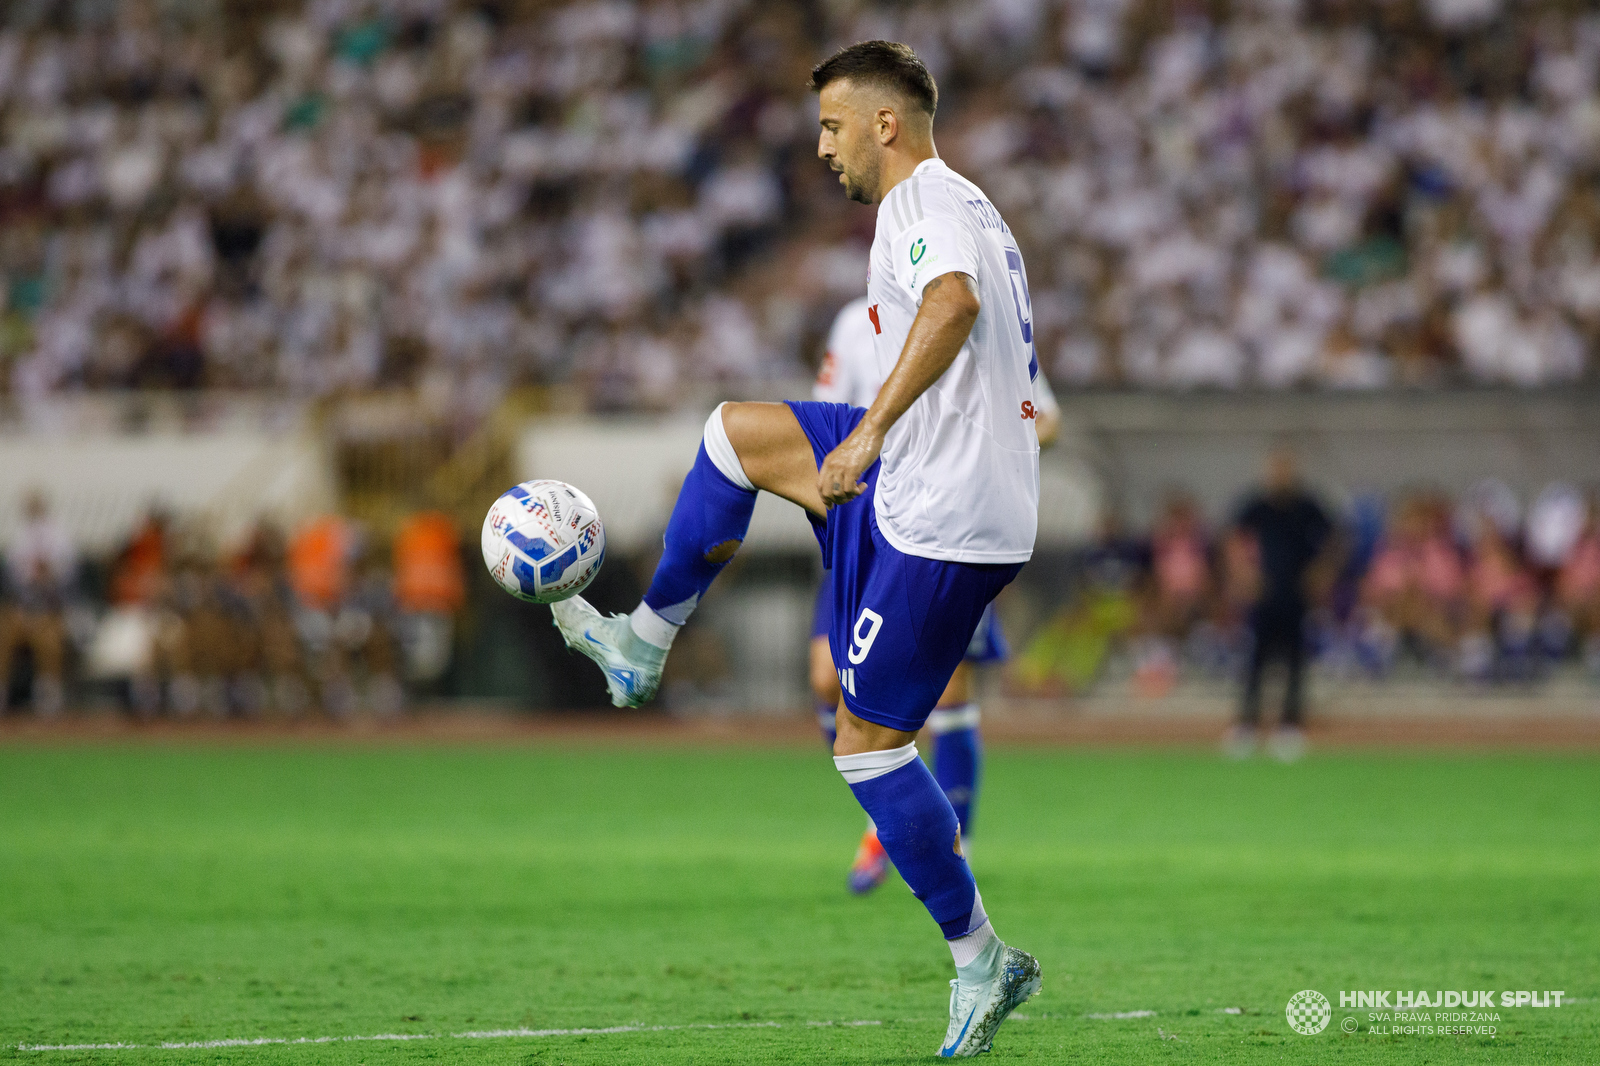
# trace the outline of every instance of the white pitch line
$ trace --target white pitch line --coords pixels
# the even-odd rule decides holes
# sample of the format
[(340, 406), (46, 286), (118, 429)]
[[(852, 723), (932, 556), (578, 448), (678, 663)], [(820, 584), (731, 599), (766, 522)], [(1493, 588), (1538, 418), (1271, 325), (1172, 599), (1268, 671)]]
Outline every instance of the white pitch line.
[[(722, 1030), (882, 1026), (882, 1020), (839, 1021), (706, 1023), (667, 1025), (622, 1025), (605, 1027), (532, 1029), (524, 1027), (437, 1034), (388, 1034), (279, 1038), (270, 1037), (221, 1039), (189, 1042), (167, 1041), (151, 1044), (126, 1043), (42, 1044), (17, 1044), (17, 1050), (27, 1052), (106, 1050), (163, 1050), (210, 1049), (275, 1045), (303, 1045), (345, 1042), (418, 1041), (450, 1039), (479, 1040), (522, 1038), (540, 1038), (706, 1030)], [(1152, 1009), (1090, 1014), (1081, 1015), (1089, 1020), (1121, 1020), (1154, 1017), (1158, 1013)], [(1015, 1012), (1011, 1017), (1016, 1020), (1032, 1020), (1030, 1015)], [(926, 1021), (931, 1019), (902, 1019), (906, 1021)]]
[[(36, 1052), (126, 1049), (156, 1050), (207, 1049), (277, 1045), (324, 1044), (340, 1042), (407, 1041), (450, 1039), (475, 1040), (518, 1038), (539, 1038), (699, 1030), (785, 1028), (785, 1022), (740, 1022), (667, 1025), (627, 1025), (593, 1028), (551, 1028), (545, 1029), (517, 1028), (469, 1031), (445, 1034), (390, 1034), (276, 1038), (237, 1038), (187, 1042), (167, 1041), (151, 1044), (121, 1042), (90, 1044), (18, 1044), (18, 1050)], [(878, 1020), (854, 1020), (850, 1021), (812, 1021), (788, 1024), (809, 1027), (849, 1027), (878, 1026), (885, 1023)]]

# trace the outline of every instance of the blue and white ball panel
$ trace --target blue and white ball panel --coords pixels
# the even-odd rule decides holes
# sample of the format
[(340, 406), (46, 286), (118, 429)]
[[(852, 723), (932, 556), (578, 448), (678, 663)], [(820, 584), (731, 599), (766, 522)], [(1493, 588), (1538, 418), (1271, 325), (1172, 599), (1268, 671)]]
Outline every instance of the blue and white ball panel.
[(556, 481), (532, 481), (506, 490), (491, 507), (484, 522), (482, 541), (484, 560), (496, 582), (514, 595), (533, 602), (548, 603), (576, 593), (590, 581), (604, 561), (604, 529), (589, 499), (573, 487)]
[[(830, 508), (825, 520), (812, 519), (827, 568), (834, 606), (828, 636), (845, 703), (856, 716), (892, 729), (913, 732), (921, 728), (970, 645), (988, 604), (1020, 571), (1021, 563), (986, 565), (936, 560), (904, 554), (891, 546), (877, 529), (873, 503), (881, 464), (876, 463), (861, 477), (868, 490), (851, 502)], [(792, 401), (789, 405), (811, 443), (818, 466), (864, 416), (866, 410), (841, 404)]]

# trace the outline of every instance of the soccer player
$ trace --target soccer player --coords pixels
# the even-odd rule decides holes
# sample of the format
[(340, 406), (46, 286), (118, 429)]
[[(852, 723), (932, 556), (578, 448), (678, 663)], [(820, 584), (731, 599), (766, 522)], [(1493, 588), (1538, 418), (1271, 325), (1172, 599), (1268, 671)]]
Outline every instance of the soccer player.
[(997, 939), (960, 846), (956, 813), (917, 753), (914, 740), (963, 656), (984, 609), (1031, 555), (1037, 527), (1038, 452), (1033, 399), (1032, 325), (1023, 261), (1011, 232), (986, 195), (939, 160), (931, 134), (938, 90), (921, 60), (905, 45), (874, 40), (846, 47), (813, 70), (811, 86), (819, 95), (819, 156), (837, 173), (850, 199), (879, 206), (867, 290), (883, 386), (869, 409), (817, 402), (722, 404), (708, 419), (701, 447), (669, 519), (660, 562), (644, 599), (631, 615), (602, 616), (577, 596), (552, 606), (566, 643), (601, 665), (614, 703), (635, 706), (654, 696), (673, 637), (746, 536), (758, 489), (801, 505), (811, 518), (830, 574), (835, 603), (830, 642), (844, 694), (837, 717), (836, 766), (873, 822), (887, 854), (948, 941), (956, 968), (942, 1057), (969, 1056), (988, 1049), (1003, 1020), (1041, 987), (1038, 961)]
[[(971, 697), (974, 666), (1006, 660), (1009, 650), (992, 602), (986, 609), (960, 663), (925, 724), (934, 737), (933, 770), (935, 779), (950, 801), (960, 826), (963, 854), (967, 854), (981, 773), (980, 707)], [(869, 300), (862, 296), (843, 306), (834, 319), (813, 391), (813, 400), (870, 408), (884, 380), (876, 356)], [(840, 678), (828, 643), (833, 611), (832, 582), (826, 573), (819, 587), (814, 609), (809, 670), (819, 726), (830, 749), (836, 738), (835, 719), (841, 696)], [(868, 893), (886, 880), (890, 862), (869, 818), (850, 869), (847, 885), (856, 894)], [(1033, 381), (1039, 446), (1048, 447), (1059, 431), (1059, 408), (1046, 377), (1040, 373)]]

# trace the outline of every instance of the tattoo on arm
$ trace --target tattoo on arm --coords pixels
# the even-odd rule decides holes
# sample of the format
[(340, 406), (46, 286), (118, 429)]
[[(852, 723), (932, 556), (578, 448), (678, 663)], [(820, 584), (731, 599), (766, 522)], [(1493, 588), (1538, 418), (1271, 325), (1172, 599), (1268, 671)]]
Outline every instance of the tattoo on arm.
[(925, 286), (923, 290), (924, 299), (936, 291), (944, 282), (953, 277), (959, 277), (970, 293), (977, 298), (980, 294), (975, 279), (963, 272), (955, 271), (936, 277)]

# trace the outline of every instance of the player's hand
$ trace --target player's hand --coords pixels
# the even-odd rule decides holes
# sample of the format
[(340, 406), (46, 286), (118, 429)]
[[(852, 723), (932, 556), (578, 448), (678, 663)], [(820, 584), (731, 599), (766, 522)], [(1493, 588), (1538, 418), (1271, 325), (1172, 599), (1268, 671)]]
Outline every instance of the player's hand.
[(860, 496), (868, 487), (860, 481), (861, 475), (878, 459), (883, 443), (883, 435), (867, 431), (861, 424), (837, 447), (825, 457), (818, 474), (818, 491), (824, 503), (829, 507), (848, 502)]

